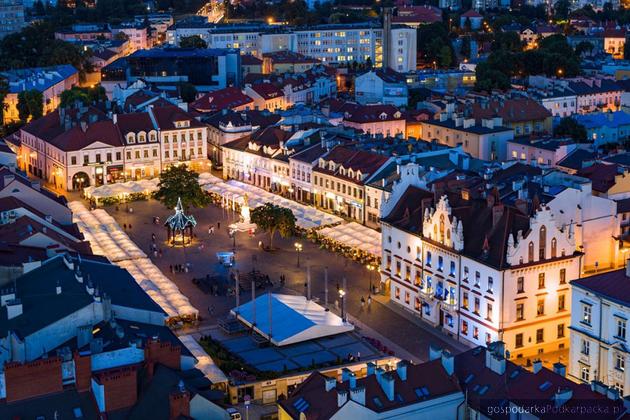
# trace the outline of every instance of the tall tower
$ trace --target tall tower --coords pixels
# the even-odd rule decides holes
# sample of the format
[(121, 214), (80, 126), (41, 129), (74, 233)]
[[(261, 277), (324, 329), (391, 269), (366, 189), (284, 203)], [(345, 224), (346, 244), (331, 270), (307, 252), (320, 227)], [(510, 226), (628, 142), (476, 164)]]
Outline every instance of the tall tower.
[(390, 67), (390, 62), (391, 42), (391, 31), (392, 11), (392, 7), (384, 7), (383, 10), (383, 18), (382, 57), (382, 65), (383, 71)]

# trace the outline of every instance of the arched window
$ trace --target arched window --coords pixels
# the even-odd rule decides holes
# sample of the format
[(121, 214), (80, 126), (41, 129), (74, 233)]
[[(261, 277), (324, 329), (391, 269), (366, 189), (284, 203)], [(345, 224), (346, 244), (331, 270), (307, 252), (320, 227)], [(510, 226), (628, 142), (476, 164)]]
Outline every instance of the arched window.
[(556, 258), (557, 256), (557, 242), (556, 238), (552, 238), (551, 243), (551, 258)]
[(546, 228), (547, 227), (543, 226), (540, 228), (539, 235), (539, 260), (544, 260), (546, 257)]
[(534, 246), (533, 242), (530, 241), (528, 247), (528, 262), (533, 262), (534, 260)]
[(442, 214), (441, 213), (439, 223), (440, 241), (442, 243), (444, 243), (445, 233), (445, 228), (444, 215)]

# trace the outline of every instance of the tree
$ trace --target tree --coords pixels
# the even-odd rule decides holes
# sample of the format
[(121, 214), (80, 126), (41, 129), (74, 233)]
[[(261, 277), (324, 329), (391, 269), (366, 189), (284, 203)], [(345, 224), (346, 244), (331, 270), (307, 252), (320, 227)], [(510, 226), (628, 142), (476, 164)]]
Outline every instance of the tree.
[(463, 57), (468, 58), (470, 58), (471, 52), (471, 40), (469, 36), (464, 36), (466, 37), (462, 37), (462, 40), (460, 48), (460, 53)]
[(558, 125), (554, 129), (554, 136), (568, 136), (578, 142), (585, 142), (587, 137), (587, 132), (585, 127), (577, 122), (577, 120), (572, 117), (565, 117), (560, 120)]
[(180, 47), (183, 48), (196, 48), (203, 49), (207, 48), (207, 43), (198, 35), (194, 35), (186, 37), (182, 37), (180, 41)]
[(181, 98), (184, 102), (189, 103), (195, 100), (196, 99), (197, 91), (196, 87), (193, 84), (185, 82), (187, 83), (181, 83), (179, 86), (179, 93)]
[(555, 3), (554, 8), (554, 16), (556, 19), (563, 20), (567, 19), (569, 14), (570, 6), (570, 1), (568, 0), (559, 0)]
[(19, 117), (22, 122), (26, 122), (30, 119), (39, 119), (43, 114), (43, 93), (35, 89), (31, 90), (23, 91), (18, 94), (18, 102), (16, 106), (18, 111)]
[(65, 108), (73, 105), (78, 101), (84, 105), (88, 105), (107, 100), (105, 89), (100, 85), (90, 88), (83, 88), (75, 86), (68, 90), (63, 91), (60, 96), (60, 106)]
[(193, 171), (188, 169), (186, 165), (174, 165), (161, 172), (157, 191), (154, 196), (158, 200), (168, 208), (175, 208), (178, 198), (180, 198), (185, 209), (191, 206), (200, 208), (210, 204), (210, 198), (201, 188), (198, 181), (199, 174)]
[(257, 225), (257, 227), (264, 231), (269, 232), (270, 238), (269, 247), (273, 249), (273, 239), (276, 232), (279, 232), (281, 236), (285, 238), (294, 234), (296, 218), (290, 209), (278, 206), (272, 203), (265, 203), (264, 205), (256, 208), (251, 211), (251, 221)]
[(440, 65), (445, 68), (449, 68), (452, 63), (452, 56), (451, 47), (447, 45), (446, 45), (441, 48), (441, 49), (438, 57)]
[(590, 54), (594, 48), (592, 43), (591, 43), (587, 41), (582, 41), (577, 44), (577, 45), (575, 49), (575, 55), (580, 56), (586, 53)]

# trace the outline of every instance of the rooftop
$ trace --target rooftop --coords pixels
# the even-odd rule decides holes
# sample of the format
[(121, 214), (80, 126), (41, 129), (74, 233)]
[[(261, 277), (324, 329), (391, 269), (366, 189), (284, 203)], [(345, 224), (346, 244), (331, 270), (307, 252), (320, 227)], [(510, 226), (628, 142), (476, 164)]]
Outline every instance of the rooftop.
[(261, 335), (268, 338), (276, 346), (282, 346), (299, 343), (354, 330), (354, 325), (345, 322), (339, 317), (311, 300), (307, 300), (305, 296), (299, 296), (276, 294), (260, 296), (256, 299), (231, 310), (242, 322), (251, 327)]

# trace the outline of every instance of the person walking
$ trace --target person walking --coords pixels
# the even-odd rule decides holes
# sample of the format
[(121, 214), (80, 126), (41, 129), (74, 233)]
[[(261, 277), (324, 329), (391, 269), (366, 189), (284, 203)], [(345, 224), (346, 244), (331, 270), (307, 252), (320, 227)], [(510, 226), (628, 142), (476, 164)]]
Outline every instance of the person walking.
[(365, 299), (362, 295), (361, 297), (361, 301), (360, 299), (361, 305), (361, 309), (363, 309), (365, 305)]
[(370, 307), (371, 306), (372, 300), (371, 296), (372, 295), (368, 296), (368, 301), (367, 299), (368, 307)]
[(218, 221), (217, 224), (217, 228), (219, 231), (220, 227), (220, 221)]

